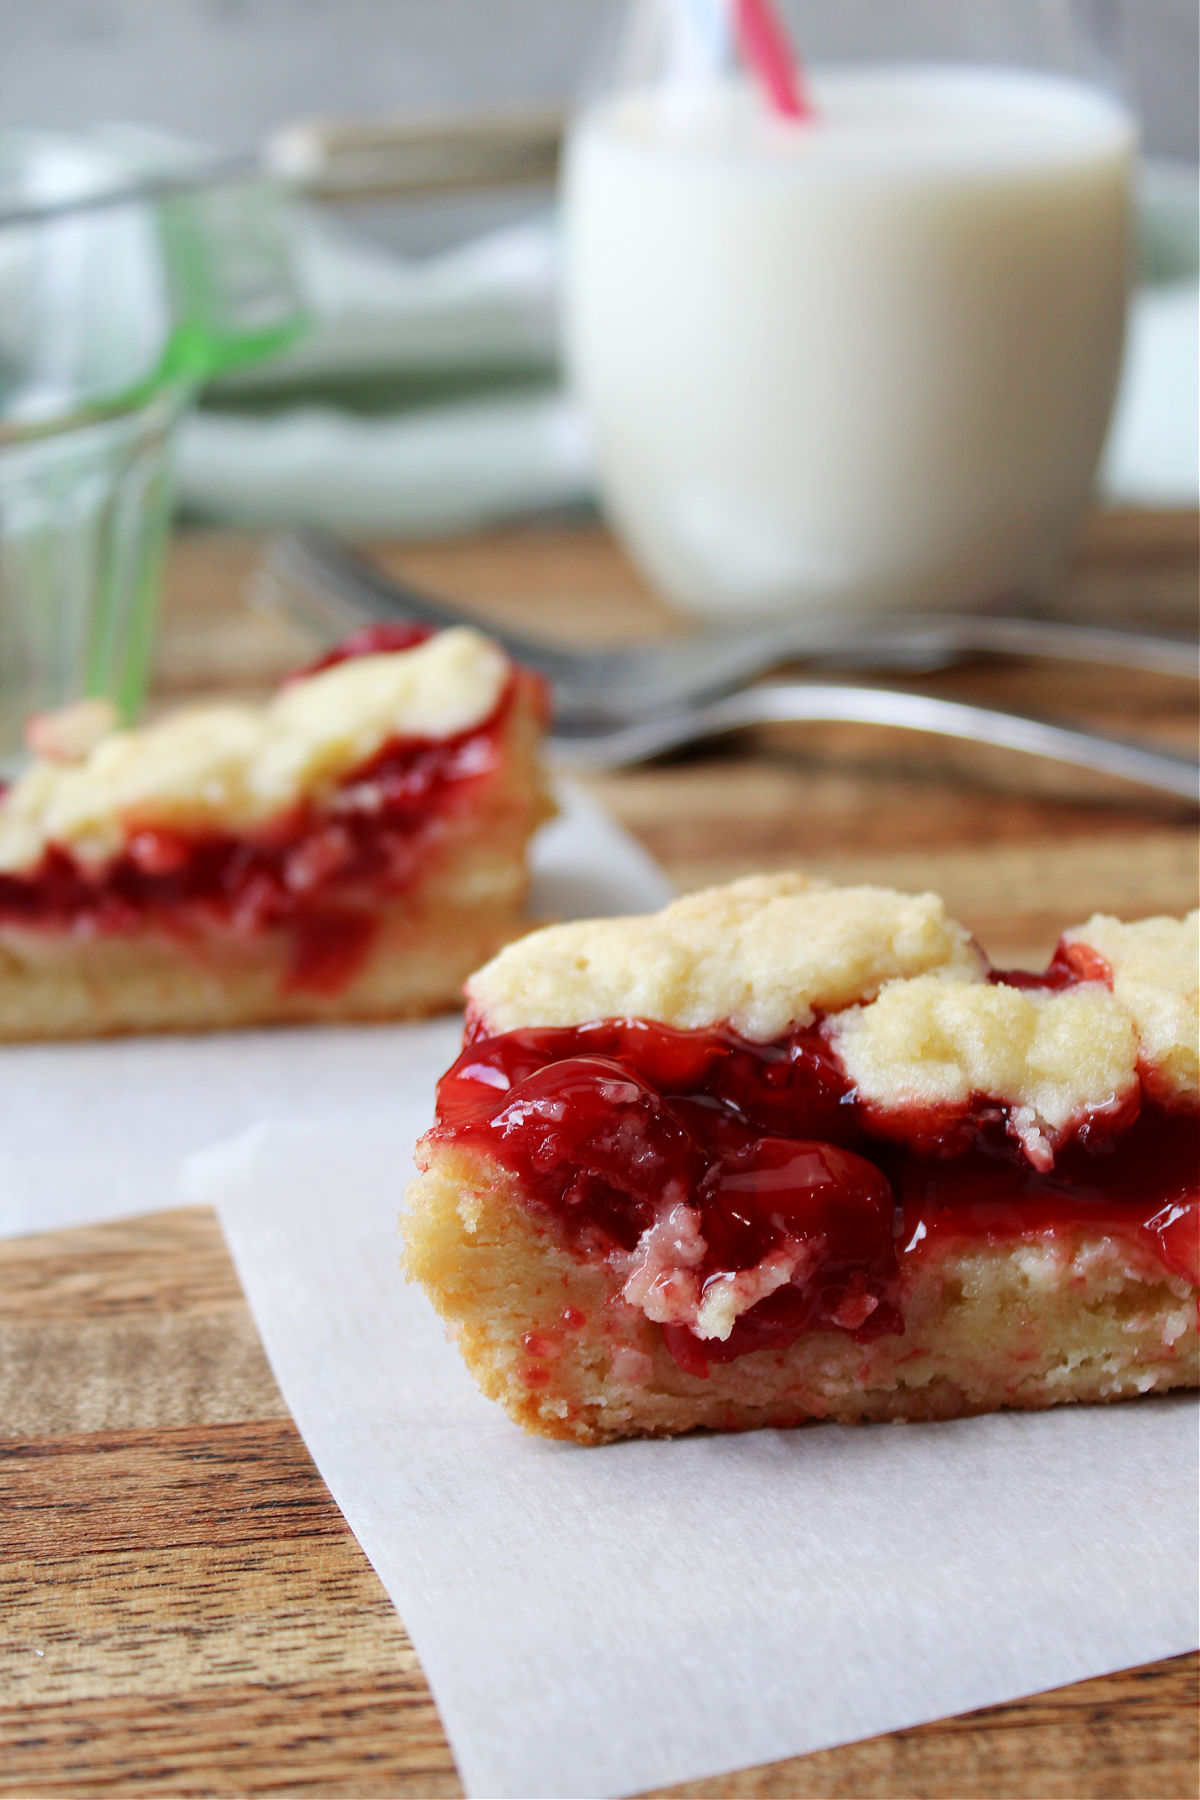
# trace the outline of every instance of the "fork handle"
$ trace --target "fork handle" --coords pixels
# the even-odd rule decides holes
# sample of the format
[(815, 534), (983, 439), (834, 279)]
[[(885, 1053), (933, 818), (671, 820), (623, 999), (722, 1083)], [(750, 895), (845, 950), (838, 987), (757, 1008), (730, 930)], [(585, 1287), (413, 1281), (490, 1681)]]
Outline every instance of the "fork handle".
[(961, 614), (875, 617), (861, 623), (860, 632), (869, 644), (916, 651), (927, 645), (931, 653), (980, 652), (1105, 665), (1194, 679), (1200, 671), (1200, 651), (1195, 640), (1166, 634), (1022, 616), (970, 612)]
[[(884, 667), (898, 656), (908, 665), (914, 655), (940, 661), (963, 653), (986, 652), (1095, 663), (1195, 678), (1199, 655), (1194, 639), (1013, 615), (967, 614), (800, 618), (762, 627), (724, 628), (677, 640), (681, 653), (708, 644), (711, 667), (702, 682), (689, 683), (691, 694), (726, 691), (776, 666), (805, 658), (832, 659)], [(259, 600), (315, 617), (320, 602), (327, 630), (329, 614), (345, 629), (345, 620), (410, 618), (440, 626), (466, 622), (479, 624), (518, 658), (556, 683), (561, 710), (595, 711), (593, 688), (598, 680), (605, 695), (604, 711), (633, 719), (654, 713), (664, 702), (684, 697), (678, 683), (665, 682), (660, 663), (644, 683), (630, 687), (628, 673), (617, 686), (598, 671), (611, 663), (612, 650), (573, 649), (482, 620), (465, 608), (390, 577), (331, 535), (310, 530), (280, 534), (267, 545), (266, 578), (258, 583)], [(580, 670), (590, 666), (591, 680), (580, 697)]]
[(880, 725), (995, 745), (1107, 774), (1196, 803), (1200, 797), (1200, 769), (1189, 757), (1031, 717), (908, 692), (862, 686), (807, 683), (766, 685), (740, 691), (704, 705), (613, 730), (557, 734), (551, 741), (556, 758), (570, 768), (624, 767), (651, 759), (668, 751), (764, 723), (847, 722)]

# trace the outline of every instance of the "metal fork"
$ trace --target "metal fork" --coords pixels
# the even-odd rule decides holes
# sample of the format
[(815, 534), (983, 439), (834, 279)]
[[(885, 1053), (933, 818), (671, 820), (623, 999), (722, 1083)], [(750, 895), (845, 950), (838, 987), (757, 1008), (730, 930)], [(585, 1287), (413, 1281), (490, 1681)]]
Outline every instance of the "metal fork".
[(970, 652), (990, 652), (1089, 662), (1184, 676), (1198, 673), (1198, 648), (1186, 639), (1009, 616), (973, 615), (870, 616), (852, 619), (802, 618), (763, 625), (712, 630), (656, 643), (576, 649), (510, 629), (390, 577), (325, 534), (306, 532), (285, 534), (270, 542), (266, 555), (267, 575), (289, 592), (283, 595), (261, 588), (259, 598), (280, 600), (325, 630), (375, 620), (400, 619), (446, 626), (473, 622), (504, 645), (517, 660), (544, 675), (553, 686), (559, 724), (631, 721), (658, 717), (663, 711), (731, 692), (763, 672), (800, 659), (882, 669), (928, 669)]
[(557, 727), (550, 743), (556, 760), (568, 769), (593, 770), (631, 766), (675, 750), (756, 725), (775, 723), (851, 722), (879, 725), (982, 743), (1048, 758), (1115, 777), (1200, 804), (1200, 765), (1186, 756), (1032, 717), (904, 691), (810, 681), (764, 684), (648, 719), (590, 728)]
[(555, 717), (551, 748), (557, 761), (567, 767), (596, 769), (634, 764), (706, 739), (767, 722), (853, 722), (895, 727), (996, 745), (1104, 773), (1195, 802), (1200, 792), (1198, 764), (1184, 756), (1023, 715), (902, 691), (817, 681), (732, 688), (762, 670), (802, 655), (843, 656), (868, 652), (871, 663), (928, 667), (970, 648), (1115, 663), (1174, 674), (1193, 674), (1197, 651), (1185, 641), (1021, 619), (971, 618), (859, 621), (852, 626), (804, 621), (752, 633), (718, 632), (658, 645), (576, 651), (500, 628), (452, 604), (395, 583), (335, 542), (313, 534), (287, 534), (269, 546), (265, 574), (251, 594), (260, 604), (282, 608), (325, 631), (382, 619), (416, 620), (441, 627), (476, 622), (522, 662), (544, 674), (555, 690)]

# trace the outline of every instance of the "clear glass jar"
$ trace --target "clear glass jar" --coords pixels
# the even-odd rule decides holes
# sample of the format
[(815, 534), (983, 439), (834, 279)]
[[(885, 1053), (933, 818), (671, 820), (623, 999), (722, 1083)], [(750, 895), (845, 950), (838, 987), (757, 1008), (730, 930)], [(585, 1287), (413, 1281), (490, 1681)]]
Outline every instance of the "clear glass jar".
[(284, 198), (259, 182), (120, 203), (106, 199), (146, 172), (133, 157), (94, 143), (39, 133), (0, 132), (0, 770), (21, 760), (25, 722), (32, 715), (88, 696), (108, 699), (126, 719), (134, 715), (144, 692), (170, 506), (171, 451), (176, 423), (198, 384), (209, 376), (290, 341), (302, 316), (292, 275), (289, 219)]
[(800, 121), (776, 115), (738, 57), (725, 0), (637, 0), (570, 137), (564, 170), (566, 359), (592, 428), (601, 494), (610, 519), (652, 581), (684, 608), (707, 615), (957, 608), (1046, 593), (1091, 491), (1119, 374), (1129, 273), (1133, 121), (1105, 86), (1113, 67), (1110, 5), (1048, 0), (849, 0), (784, 9), (804, 57), (814, 116)]

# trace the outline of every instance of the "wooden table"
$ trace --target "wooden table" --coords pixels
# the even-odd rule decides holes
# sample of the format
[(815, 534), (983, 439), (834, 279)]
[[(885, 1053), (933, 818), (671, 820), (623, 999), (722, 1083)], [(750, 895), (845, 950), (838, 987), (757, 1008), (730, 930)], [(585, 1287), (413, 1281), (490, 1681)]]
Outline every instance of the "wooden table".
[[(312, 1466), (272, 1379), (212, 1213), (199, 1209), (0, 1244), (0, 1792), (11, 1794), (191, 1794), (452, 1795), (461, 1791), (439, 1721), (404, 1629)], [(1040, 958), (1063, 925), (1099, 909), (1135, 914), (1195, 905), (1195, 816), (1182, 804), (1008, 755), (852, 727), (777, 728), (660, 766), (597, 779), (592, 787), (686, 888), (760, 868), (801, 865), (830, 876), (938, 888), (1000, 961)], [(1097, 1797), (1174, 1800), (1197, 1792), (1197, 1662), (1189, 1656), (798, 1760), (672, 1789), (677, 1795)], [(600, 531), (557, 527), (390, 552), (411, 575), (515, 621), (598, 637), (662, 631), (669, 623)], [(159, 694), (263, 686), (307, 648), (287, 627), (246, 609), (238, 597), (254, 546), (234, 539), (193, 537), (175, 546), (160, 659)], [(928, 690), (1040, 710), (1181, 745), (1195, 742), (1195, 696), (1183, 682), (1103, 670), (989, 661), (923, 679)], [(1198, 522), (1190, 515), (1113, 515), (1094, 521), (1062, 601), (1070, 613), (1181, 625), (1195, 616)]]

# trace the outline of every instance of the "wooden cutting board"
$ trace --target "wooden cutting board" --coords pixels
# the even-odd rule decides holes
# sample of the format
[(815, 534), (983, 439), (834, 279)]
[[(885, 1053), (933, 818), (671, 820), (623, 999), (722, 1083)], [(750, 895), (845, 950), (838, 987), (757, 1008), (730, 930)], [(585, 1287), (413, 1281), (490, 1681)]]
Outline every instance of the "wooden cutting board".
[[(0, 1244), (0, 1792), (19, 1795), (174, 1794), (454, 1795), (461, 1791), (437, 1715), (405, 1631), (310, 1462), (271, 1376), (212, 1213), (196, 1209)], [(776, 730), (651, 769), (605, 777), (592, 785), (684, 887), (796, 863), (832, 876), (939, 888), (999, 961), (1044, 957), (1061, 926), (1101, 909), (1135, 914), (1195, 905), (1195, 816), (1183, 805), (999, 754), (840, 726)], [(1197, 1792), (1197, 1661), (1188, 1656), (949, 1721), (671, 1791), (694, 1796), (1071, 1796), (1176, 1800)], [(416, 576), (514, 620), (597, 636), (659, 631), (668, 623), (600, 532), (568, 529), (512, 532), (466, 543), (407, 547), (393, 559)], [(244, 609), (237, 596), (254, 551), (247, 541), (198, 537), (175, 548), (159, 684), (162, 694), (263, 685), (305, 649), (287, 628)], [(1179, 744), (1195, 743), (1195, 696), (1186, 683), (1114, 672), (996, 661), (929, 676), (916, 686), (1050, 712)], [(1195, 608), (1197, 523), (1193, 516), (1109, 516), (1096, 522), (1063, 602), (1077, 613), (1178, 623)]]

